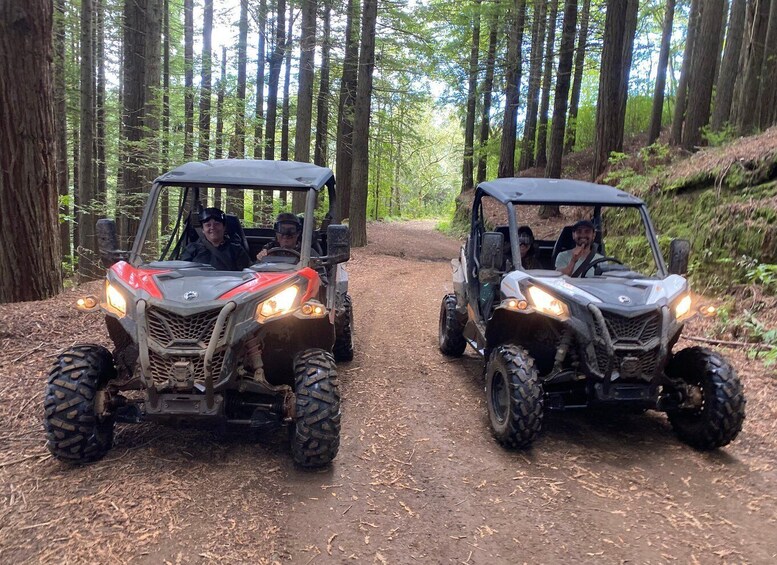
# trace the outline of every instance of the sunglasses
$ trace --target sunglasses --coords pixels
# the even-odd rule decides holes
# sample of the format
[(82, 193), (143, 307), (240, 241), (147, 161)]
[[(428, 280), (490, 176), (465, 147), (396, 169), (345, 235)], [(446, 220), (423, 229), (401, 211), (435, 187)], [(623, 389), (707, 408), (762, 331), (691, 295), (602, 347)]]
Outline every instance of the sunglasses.
[(532, 240), (531, 237), (527, 236), (520, 236), (519, 235), (518, 240), (519, 245), (526, 245), (528, 246), (532, 244)]
[(295, 227), (286, 227), (288, 228), (281, 227), (280, 229), (275, 232), (279, 234), (279, 235), (284, 236), (296, 236), (298, 232)]

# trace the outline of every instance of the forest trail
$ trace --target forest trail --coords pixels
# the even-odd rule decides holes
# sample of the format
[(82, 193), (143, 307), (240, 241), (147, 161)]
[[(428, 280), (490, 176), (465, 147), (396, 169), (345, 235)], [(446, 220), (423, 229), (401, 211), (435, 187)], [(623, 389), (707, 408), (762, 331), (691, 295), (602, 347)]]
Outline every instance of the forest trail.
[(450, 262), (461, 244), (435, 231), (431, 221), (369, 225), (369, 246), (354, 250), (348, 267), (355, 314), (356, 356), (352, 362), (338, 367), (342, 394), (343, 429), (340, 453), (329, 469), (311, 472), (294, 468), (284, 432), (255, 440), (212, 432), (147, 425), (118, 427), (115, 447), (103, 461), (83, 468), (70, 468), (49, 458), (43, 444), (40, 407), (46, 366), (57, 351), (75, 341), (107, 337), (100, 316), (75, 312), (68, 306), (77, 294), (71, 291), (49, 301), (0, 306), (0, 489), (0, 562), (260, 563), (443, 563), (590, 562), (771, 563), (777, 559), (777, 467), (777, 412), (773, 406), (777, 383), (758, 363), (735, 360), (748, 394), (748, 419), (738, 441), (715, 453), (699, 453), (676, 441), (663, 415), (593, 417), (582, 413), (550, 413), (543, 435), (529, 452), (504, 451), (490, 436), (484, 399), (481, 360), (470, 351), (461, 359), (445, 359), (436, 347), (439, 300), (451, 289)]

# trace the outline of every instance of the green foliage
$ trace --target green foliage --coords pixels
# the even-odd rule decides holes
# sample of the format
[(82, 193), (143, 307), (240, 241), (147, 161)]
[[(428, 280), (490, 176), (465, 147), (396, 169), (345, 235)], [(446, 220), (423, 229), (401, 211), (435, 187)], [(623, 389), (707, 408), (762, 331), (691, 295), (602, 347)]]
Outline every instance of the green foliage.
[(718, 147), (729, 143), (737, 138), (736, 127), (730, 124), (726, 124), (724, 128), (719, 131), (715, 131), (711, 129), (710, 125), (707, 125), (702, 128), (702, 136), (709, 147)]

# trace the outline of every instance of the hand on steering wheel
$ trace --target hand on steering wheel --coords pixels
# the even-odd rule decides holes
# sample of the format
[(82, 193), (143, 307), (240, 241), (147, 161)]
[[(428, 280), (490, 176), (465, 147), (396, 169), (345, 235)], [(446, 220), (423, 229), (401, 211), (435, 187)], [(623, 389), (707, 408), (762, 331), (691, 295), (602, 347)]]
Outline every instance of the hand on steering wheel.
[(265, 256), (274, 255), (288, 255), (295, 256), (299, 258), (301, 256), (299, 251), (295, 250), (296, 249), (278, 247), (275, 247), (268, 249)]
[[(608, 262), (612, 262), (623, 266), (623, 262), (618, 259), (614, 257), (608, 256), (600, 257), (593, 260), (589, 263), (588, 268), (586, 272), (591, 268), (595, 268), (596, 275), (601, 273), (601, 269), (596, 269), (601, 263)], [(583, 276), (582, 274), (579, 276)]]

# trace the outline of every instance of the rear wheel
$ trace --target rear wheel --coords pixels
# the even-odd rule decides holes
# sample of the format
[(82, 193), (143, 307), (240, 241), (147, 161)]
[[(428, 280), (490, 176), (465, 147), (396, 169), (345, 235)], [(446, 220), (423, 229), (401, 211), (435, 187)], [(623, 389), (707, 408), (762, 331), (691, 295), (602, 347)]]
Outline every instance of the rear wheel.
[(44, 402), (44, 422), (47, 438), (47, 448), (58, 459), (76, 463), (85, 463), (100, 459), (112, 447), (114, 424), (114, 418), (104, 410), (108, 399), (104, 388), (116, 373), (111, 353), (103, 347), (90, 344), (78, 344), (58, 355), (50, 372)]
[(493, 349), (486, 367), (486, 393), (489, 418), (495, 438), (504, 446), (515, 448), (526, 448), (536, 439), (542, 428), (544, 401), (543, 391), (533, 359), (524, 349), (513, 345), (503, 345)]
[(466, 347), (466, 342), (463, 334), (464, 324), (460, 321), (457, 309), (457, 302), (455, 294), (446, 294), (442, 300), (439, 319), (439, 348), (443, 354), (454, 357), (458, 357), (462, 355)]
[(333, 353), (335, 361), (340, 362), (348, 362), (352, 360), (354, 355), (353, 338), (353, 313), (352, 300), (349, 294), (345, 294), (343, 301), (343, 307), (340, 313), (337, 314), (335, 321), (335, 342), (333, 348)]
[(326, 465), (335, 458), (339, 449), (340, 435), (340, 395), (335, 363), (331, 354), (321, 349), (308, 349), (295, 356), (294, 363), (296, 401), (294, 426), (291, 431), (291, 448), (294, 461), (304, 467), (318, 467)]
[(745, 399), (740, 381), (731, 365), (721, 356), (707, 349), (699, 347), (692, 347), (680, 351), (671, 360), (667, 368), (667, 373), (671, 379), (687, 384), (686, 404), (693, 406), (687, 408), (681, 407), (667, 412), (670, 423), (680, 440), (700, 450), (712, 450), (726, 445), (736, 438), (742, 427), (745, 416)]

